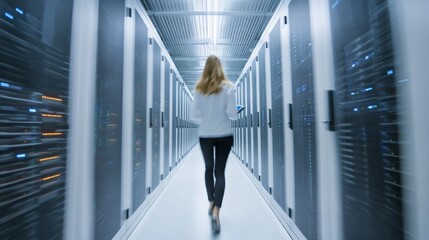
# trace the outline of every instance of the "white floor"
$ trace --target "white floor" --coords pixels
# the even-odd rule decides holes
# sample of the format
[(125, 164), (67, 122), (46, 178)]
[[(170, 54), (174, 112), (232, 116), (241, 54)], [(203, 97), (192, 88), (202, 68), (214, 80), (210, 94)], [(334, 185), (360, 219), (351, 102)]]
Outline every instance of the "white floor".
[(197, 145), (182, 163), (183, 165), (154, 203), (128, 239), (133, 240), (203, 240), (207, 239), (238, 240), (266, 239), (275, 240), (287, 240), (291, 238), (248, 178), (238, 165), (238, 161), (231, 154), (226, 167), (226, 189), (223, 204), (220, 215), (221, 225), (221, 233), (217, 236), (212, 235), (210, 221), (207, 211), (208, 205), (204, 183), (204, 163), (199, 145)]

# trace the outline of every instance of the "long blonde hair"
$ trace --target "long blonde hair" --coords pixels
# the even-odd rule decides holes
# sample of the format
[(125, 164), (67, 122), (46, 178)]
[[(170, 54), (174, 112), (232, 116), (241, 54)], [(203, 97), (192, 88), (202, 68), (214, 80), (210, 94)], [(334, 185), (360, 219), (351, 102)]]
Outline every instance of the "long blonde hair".
[(195, 88), (196, 91), (204, 95), (217, 94), (222, 90), (222, 83), (227, 85), (232, 86), (232, 84), (226, 77), (221, 64), (219, 58), (211, 54), (207, 59), (205, 65), (202, 75)]

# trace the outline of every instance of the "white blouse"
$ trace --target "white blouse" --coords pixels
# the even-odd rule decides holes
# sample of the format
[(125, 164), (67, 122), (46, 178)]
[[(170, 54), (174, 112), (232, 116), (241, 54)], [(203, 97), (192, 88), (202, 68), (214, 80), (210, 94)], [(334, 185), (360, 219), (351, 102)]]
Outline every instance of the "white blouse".
[(199, 125), (199, 136), (205, 138), (232, 136), (231, 120), (236, 119), (237, 115), (235, 93), (235, 88), (224, 85), (221, 92), (217, 94), (203, 95), (195, 91), (194, 92), (194, 100), (191, 107), (190, 117), (193, 122)]

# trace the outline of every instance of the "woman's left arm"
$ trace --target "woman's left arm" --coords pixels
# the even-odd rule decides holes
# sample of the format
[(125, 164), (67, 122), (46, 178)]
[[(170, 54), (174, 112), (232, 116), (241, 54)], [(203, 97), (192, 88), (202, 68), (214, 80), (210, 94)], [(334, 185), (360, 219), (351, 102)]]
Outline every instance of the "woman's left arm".
[(238, 113), (237, 115), (236, 103), (235, 92), (235, 88), (233, 87), (229, 87), (231, 88), (228, 88), (226, 93), (227, 97), (227, 110), (226, 108), (227, 115), (229, 119), (233, 120), (237, 119)]

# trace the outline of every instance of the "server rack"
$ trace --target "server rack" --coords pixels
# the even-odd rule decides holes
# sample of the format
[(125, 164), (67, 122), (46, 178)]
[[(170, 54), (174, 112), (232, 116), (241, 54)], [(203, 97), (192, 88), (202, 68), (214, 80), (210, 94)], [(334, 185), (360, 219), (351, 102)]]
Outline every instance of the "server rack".
[(267, 97), (266, 74), (266, 54), (265, 56), (266, 47), (268, 47), (267, 43), (259, 49), (258, 58), (259, 68), (260, 103), (261, 114), (260, 112), (261, 130), (261, 135), (260, 139), (261, 143), (261, 174), (260, 178), (262, 186), (269, 192), (268, 169), (268, 114)]
[[(238, 113), (237, 119), (233, 121), (234, 131), (234, 138), (235, 142), (233, 146), (233, 150), (236, 156), (238, 157), (239, 155), (239, 146), (240, 142), (239, 135), (239, 120), (240, 116)], [(238, 99), (238, 85), (236, 85), (235, 88), (236, 96), (235, 94), (236, 99), (236, 103), (239, 104)]]
[(0, 6), (0, 29), (0, 69), (1, 73), (0, 80), (0, 210), (0, 239), (46, 239), (61, 238), (63, 231), (65, 197), (67, 157), (69, 84), (70, 39), (72, 7), (73, 1), (64, 1), (48, 4), (44, 2), (10, 1), (1, 1)]
[(165, 62), (164, 75), (164, 93), (165, 91), (164, 98), (164, 110), (161, 114), (161, 127), (164, 128), (164, 141), (163, 145), (164, 151), (164, 157), (163, 162), (164, 160), (164, 166), (162, 178), (164, 178), (168, 176), (170, 169), (169, 170), (170, 148), (170, 143), (169, 139), (170, 133), (170, 126), (169, 122), (170, 116), (170, 74), (172, 71), (170, 68), (170, 64), (168, 60), (164, 58)]
[(252, 63), (251, 69), (252, 79), (252, 105), (253, 113), (252, 117), (253, 137), (253, 153), (252, 151), (253, 159), (253, 168), (252, 170), (255, 177), (258, 178), (259, 176), (259, 156), (258, 152), (259, 138), (258, 132), (259, 124), (259, 113), (257, 107), (257, 94), (258, 96), (257, 87), (257, 82), (256, 65), (257, 63), (255, 58)]
[(179, 79), (178, 78), (177, 85), (177, 91), (176, 89), (177, 95), (176, 101), (177, 103), (177, 153), (176, 151), (177, 157), (177, 163), (179, 163), (181, 158), (180, 153), (181, 155), (181, 124), (180, 120), (181, 112), (181, 83)]
[(403, 225), (403, 205), (402, 164), (403, 160), (400, 150), (402, 144), (400, 140), (398, 113), (398, 91), (395, 79), (396, 73), (394, 66), (394, 59), (388, 1), (382, 0), (331, 2), (331, 20), (333, 41), (336, 84), (335, 100), (336, 104), (339, 155), (341, 166), (343, 220), (344, 234), (346, 239), (375, 239), (382, 236), (388, 239), (403, 239), (405, 235)]
[(248, 166), (248, 146), (247, 121), (248, 115), (247, 96), (246, 92), (247, 94), (246, 88), (247, 90), (247, 85), (246, 76), (244, 75), (242, 79), (241, 96), (243, 104), (246, 105), (246, 109), (244, 111), (242, 122), (243, 126), (242, 131), (242, 137), (243, 141), (242, 150), (242, 159), (243, 163), (247, 168)]
[(274, 198), (283, 209), (286, 210), (285, 177), (284, 131), (283, 102), (283, 89), (282, 66), (281, 51), (278, 50), (281, 49), (280, 28), (280, 22), (279, 20), (269, 35), (270, 62), (272, 98), (272, 110), (269, 114), (273, 134), (273, 194)]
[(173, 71), (172, 86), (173, 87), (172, 92), (173, 108), (171, 111), (172, 113), (172, 118), (171, 116), (172, 122), (172, 127), (171, 131), (172, 137), (172, 157), (171, 155), (172, 166), (170, 167), (174, 168), (177, 164), (177, 126), (178, 128), (177, 121), (177, 92), (178, 78), (176, 72), (177, 71)]
[[(239, 132), (239, 124), (240, 114), (238, 114), (237, 119), (233, 120), (233, 124), (234, 138), (233, 152), (239, 159), (239, 147), (240, 143)], [(236, 103), (239, 104), (238, 91), (239, 83), (237, 83), (235, 87), (235, 91), (236, 93), (235, 95)]]
[(99, 2), (98, 38), (97, 61), (96, 96), (96, 107), (94, 115), (95, 139), (95, 239), (102, 239), (112, 238), (120, 228), (121, 210), (121, 177), (122, 133), (122, 88), (123, 74), (124, 18), (123, 3), (112, 0), (104, 0)]
[(317, 239), (318, 233), (318, 220), (317, 207), (318, 201), (317, 184), (317, 163), (315, 133), (315, 109), (313, 75), (313, 63), (311, 44), (309, 3), (308, 0), (302, 1), (293, 0), (289, 5), (290, 26), (291, 58), (292, 79), (293, 117), (294, 162), (295, 168), (295, 196), (296, 200), (295, 213), (295, 218), (296, 224), (304, 235), (309, 239)]
[(182, 93), (181, 89), (182, 85), (180, 81), (178, 81), (178, 87), (177, 91), (178, 97), (177, 96), (178, 108), (177, 118), (178, 132), (178, 140), (177, 144), (178, 148), (177, 155), (178, 153), (178, 162), (180, 162), (181, 158), (181, 153), (182, 145), (181, 147), (182, 142), (181, 140), (182, 136), (182, 132), (181, 127), (182, 129), (181, 118), (182, 100)]
[(159, 45), (156, 41), (153, 41), (153, 78), (152, 91), (153, 101), (151, 121), (150, 127), (153, 129), (152, 134), (152, 183), (150, 187), (153, 191), (159, 184), (160, 178), (160, 136), (161, 124), (160, 120), (161, 115), (160, 96), (161, 90), (160, 86), (161, 82), (161, 49)]
[[(236, 124), (236, 119), (234, 119), (233, 121), (232, 119), (231, 125), (233, 133), (234, 139), (235, 140), (234, 144), (231, 149), (232, 153), (235, 153), (233, 154), (237, 155), (236, 153), (236, 149), (238, 142), (237, 143)], [(237, 104), (237, 97), (235, 94), (235, 98)]]
[(247, 114), (246, 119), (246, 133), (247, 137), (246, 138), (247, 142), (246, 146), (247, 166), (250, 172), (253, 172), (253, 157), (252, 152), (253, 154), (252, 135), (252, 110), (251, 105), (252, 105), (251, 101), (253, 100), (251, 97), (251, 85), (250, 72), (250, 68), (248, 68), (246, 74), (245, 73), (246, 88), (245, 92), (246, 98), (246, 106), (247, 104), (246, 111)]
[(135, 43), (136, 41), (135, 47), (134, 80), (134, 115), (133, 120), (134, 124), (133, 129), (133, 184), (132, 192), (133, 196), (131, 213), (135, 212), (145, 199), (146, 197), (146, 192), (145, 188), (146, 184), (146, 173), (147, 163), (146, 156), (147, 112), (147, 79), (148, 45), (149, 47), (148, 31), (146, 26), (140, 16), (138, 14), (135, 18)]
[(188, 125), (187, 121), (188, 105), (188, 95), (184, 87), (183, 89), (184, 95), (184, 107), (183, 122), (184, 128), (183, 141), (184, 146), (183, 157), (184, 158), (187, 153), (188, 147)]
[(178, 156), (179, 163), (182, 159), (183, 155), (183, 120), (182, 122), (183, 114), (183, 86), (182, 82), (179, 82), (179, 86), (178, 93), (179, 93), (178, 100), (178, 108), (179, 110), (178, 115), (179, 139), (178, 143), (179, 149), (178, 153), (179, 157)]
[(189, 153), (190, 141), (190, 128), (189, 115), (190, 101), (190, 97), (187, 91), (186, 94), (186, 113), (185, 117), (186, 123), (185, 121), (186, 125), (185, 124), (186, 128), (186, 154)]
[[(246, 113), (244, 110), (241, 119), (241, 130), (240, 128), (241, 144), (240, 155), (242, 163), (245, 164), (246, 159), (245, 152), (246, 148), (245, 127)], [(243, 105), (245, 104), (244, 85), (246, 84), (243, 82), (243, 78), (240, 79), (241, 84), (240, 89), (240, 100)]]

